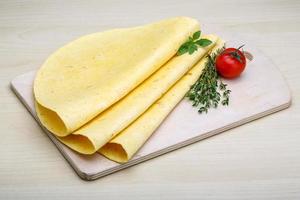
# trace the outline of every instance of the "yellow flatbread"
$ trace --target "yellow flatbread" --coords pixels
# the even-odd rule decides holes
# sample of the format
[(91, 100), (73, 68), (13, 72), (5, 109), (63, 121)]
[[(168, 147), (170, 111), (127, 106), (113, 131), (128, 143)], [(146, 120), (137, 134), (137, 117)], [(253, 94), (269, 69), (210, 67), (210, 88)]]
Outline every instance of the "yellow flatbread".
[(125, 29), (117, 29), (89, 35), (80, 38), (64, 46), (51, 55), (46, 61), (37, 73), (34, 83), (34, 94), (36, 102), (36, 108), (37, 114), (42, 124), (53, 133), (58, 136), (65, 136), (70, 134), (91, 120), (131, 91), (167, 62), (177, 51), (180, 45), (187, 40), (187, 38), (199, 29), (199, 24), (195, 19), (184, 17), (178, 17), (143, 26)]
[(90, 154), (94, 153), (112, 139), (116, 135), (130, 124), (142, 114), (174, 84), (206, 54), (215, 44), (217, 40), (217, 36), (213, 35), (208, 35), (203, 37), (212, 41), (212, 44), (204, 48), (200, 48), (195, 52), (192, 55), (186, 54), (179, 56), (175, 56), (156, 72), (126, 96), (115, 104), (79, 129), (67, 136), (57, 138), (62, 142), (78, 152), (85, 154)]
[[(143, 114), (135, 121), (129, 126), (121, 132), (112, 140), (99, 150), (99, 152), (108, 158), (114, 161), (122, 163), (128, 161), (138, 150), (147, 140), (172, 110), (184, 96), (189, 89), (191, 85), (195, 83), (198, 78), (201, 74), (206, 62), (207, 62), (208, 58), (204, 58), (198, 63), (166, 93), (156, 102)], [(212, 51), (213, 53), (224, 46), (224, 42), (220, 39), (215, 46)]]

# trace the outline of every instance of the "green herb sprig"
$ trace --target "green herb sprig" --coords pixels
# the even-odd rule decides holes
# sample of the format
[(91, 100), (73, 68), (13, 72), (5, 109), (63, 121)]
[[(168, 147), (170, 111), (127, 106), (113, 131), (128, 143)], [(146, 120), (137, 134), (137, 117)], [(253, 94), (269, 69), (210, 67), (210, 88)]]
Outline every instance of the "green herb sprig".
[(204, 112), (207, 113), (209, 108), (214, 107), (212, 108), (217, 108), (220, 102), (224, 106), (229, 104), (229, 97), (231, 90), (227, 90), (227, 85), (222, 82), (216, 70), (215, 63), (216, 57), (226, 48), (224, 47), (216, 51), (215, 53), (208, 55), (208, 60), (205, 64), (205, 66), (201, 75), (194, 85), (192, 85), (190, 89), (185, 96), (192, 101), (192, 105), (199, 108), (198, 109), (199, 114)]
[(187, 53), (192, 54), (196, 51), (197, 51), (199, 46), (201, 47), (205, 47), (211, 44), (213, 42), (211, 41), (203, 38), (199, 39), (201, 35), (201, 31), (198, 31), (194, 33), (192, 37), (190, 36), (188, 40), (189, 41), (187, 41), (181, 45), (177, 52), (177, 55), (181, 55)]

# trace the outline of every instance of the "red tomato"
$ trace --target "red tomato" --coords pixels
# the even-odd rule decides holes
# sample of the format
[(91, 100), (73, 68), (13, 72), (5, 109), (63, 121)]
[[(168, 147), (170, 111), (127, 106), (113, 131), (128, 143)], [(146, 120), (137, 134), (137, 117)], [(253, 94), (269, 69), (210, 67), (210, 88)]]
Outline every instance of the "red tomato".
[(219, 74), (224, 77), (227, 78), (234, 78), (238, 76), (242, 73), (245, 68), (246, 64), (246, 59), (244, 53), (239, 50), (241, 47), (237, 49), (235, 48), (228, 48), (224, 50), (221, 54), (217, 56), (216, 61), (216, 68)]

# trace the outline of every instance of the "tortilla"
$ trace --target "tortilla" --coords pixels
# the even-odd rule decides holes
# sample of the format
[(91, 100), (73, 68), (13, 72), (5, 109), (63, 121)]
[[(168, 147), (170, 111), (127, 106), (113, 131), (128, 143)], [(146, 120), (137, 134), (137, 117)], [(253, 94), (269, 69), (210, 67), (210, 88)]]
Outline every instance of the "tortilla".
[(34, 81), (34, 94), (36, 102), (36, 109), (38, 117), (41, 122), (46, 128), (57, 136), (66, 136), (70, 134), (81, 127), (118, 101), (165, 64), (175, 54), (182, 43), (186, 41), (189, 36), (199, 29), (199, 25), (196, 19), (184, 17), (176, 17), (147, 25), (133, 28), (117, 29), (88, 35), (80, 38), (62, 47), (52, 54), (45, 62), (39, 70)]
[(115, 104), (79, 129), (67, 136), (57, 138), (62, 142), (71, 148), (83, 154), (90, 154), (94, 153), (135, 120), (143, 113), (157, 100), (188, 71), (214, 46), (217, 40), (217, 36), (213, 35), (209, 35), (202, 37), (212, 41), (212, 44), (204, 48), (198, 48), (198, 50), (191, 55), (187, 54), (174, 57), (156, 72), (126, 96)]
[[(156, 102), (143, 114), (135, 121), (129, 126), (120, 133), (112, 140), (99, 150), (99, 152), (108, 158), (114, 161), (122, 163), (127, 162), (143, 145), (150, 137), (152, 134), (184, 96), (191, 86), (191, 85), (195, 83), (201, 74), (206, 62), (209, 58), (205, 57), (198, 63), (185, 75), (168, 91)], [(213, 53), (224, 46), (224, 41), (219, 40), (215, 46), (212, 51)]]

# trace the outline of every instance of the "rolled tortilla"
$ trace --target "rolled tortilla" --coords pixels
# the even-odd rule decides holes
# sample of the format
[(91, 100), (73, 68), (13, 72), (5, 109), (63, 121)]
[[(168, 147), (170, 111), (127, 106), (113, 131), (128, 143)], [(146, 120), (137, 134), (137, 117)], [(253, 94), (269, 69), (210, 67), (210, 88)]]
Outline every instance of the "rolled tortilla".
[(94, 153), (130, 124), (142, 114), (157, 100), (188, 71), (216, 44), (217, 36), (213, 35), (209, 35), (202, 37), (212, 41), (212, 44), (204, 48), (198, 48), (198, 50), (191, 55), (187, 54), (174, 57), (144, 82), (122, 99), (92, 120), (76, 131), (69, 135), (64, 137), (58, 137), (59, 140), (74, 150), (84, 154), (90, 154)]
[(199, 29), (199, 25), (196, 19), (184, 17), (176, 17), (147, 25), (133, 28), (119, 29), (92, 34), (82, 37), (64, 46), (51, 55), (42, 66), (37, 73), (34, 83), (34, 94), (36, 102), (36, 108), (37, 114), (42, 124), (53, 133), (58, 136), (66, 136), (81, 127), (116, 102), (126, 95), (167, 62), (177, 51), (180, 45), (187, 40), (189, 36)]
[[(99, 150), (99, 152), (108, 158), (112, 160), (120, 163), (127, 162), (143, 145), (157, 128), (163, 121), (172, 110), (184, 96), (191, 86), (191, 85), (195, 83), (201, 74), (206, 62), (207, 62), (208, 58), (204, 58), (198, 63), (185, 75), (166, 93), (143, 114), (135, 121), (129, 126), (121, 132), (112, 140)], [(224, 42), (220, 39), (215, 46), (212, 51), (213, 53), (224, 46)]]

